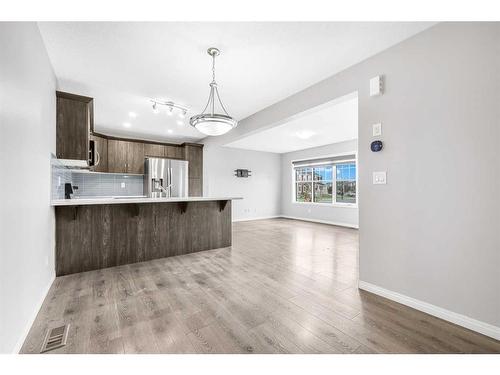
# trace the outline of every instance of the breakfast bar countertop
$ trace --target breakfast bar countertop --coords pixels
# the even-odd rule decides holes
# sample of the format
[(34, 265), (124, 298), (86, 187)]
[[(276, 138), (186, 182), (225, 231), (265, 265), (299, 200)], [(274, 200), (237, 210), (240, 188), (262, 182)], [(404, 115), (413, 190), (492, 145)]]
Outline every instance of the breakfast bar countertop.
[(146, 203), (159, 203), (182, 202), (218, 201), (236, 200), (243, 199), (242, 197), (205, 197), (183, 197), (161, 198), (137, 197), (93, 197), (83, 198), (63, 199), (51, 200), (51, 206), (72, 206), (93, 205), (116, 204)]

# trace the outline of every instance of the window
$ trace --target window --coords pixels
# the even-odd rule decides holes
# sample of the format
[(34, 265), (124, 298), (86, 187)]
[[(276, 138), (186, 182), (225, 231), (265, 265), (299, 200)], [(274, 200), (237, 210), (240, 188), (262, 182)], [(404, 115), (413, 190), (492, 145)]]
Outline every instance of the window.
[(348, 161), (345, 156), (341, 159), (335, 157), (330, 160), (313, 160), (306, 162), (294, 163), (294, 186), (295, 190), (294, 199), (295, 202), (303, 203), (307, 202), (314, 203), (333, 204), (337, 203), (342, 204), (356, 204), (356, 163), (353, 159), (355, 155), (351, 155)]
[(332, 176), (333, 166), (323, 166), (319, 167), (313, 167), (313, 176), (314, 186), (313, 188), (314, 202), (328, 203), (332, 203)]
[(304, 168), (299, 168), (295, 169), (296, 183), (296, 202), (311, 202), (312, 186), (312, 168), (306, 167)]
[(356, 203), (356, 163), (348, 163), (344, 164), (336, 164), (336, 202), (341, 203)]

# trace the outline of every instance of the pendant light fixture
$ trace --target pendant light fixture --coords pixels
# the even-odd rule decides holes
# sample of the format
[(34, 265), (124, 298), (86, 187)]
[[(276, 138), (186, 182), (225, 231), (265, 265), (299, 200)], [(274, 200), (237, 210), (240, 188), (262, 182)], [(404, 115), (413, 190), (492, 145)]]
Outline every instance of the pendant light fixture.
[[(202, 133), (211, 136), (218, 136), (226, 133), (237, 126), (237, 121), (228, 114), (220, 98), (215, 77), (215, 59), (221, 52), (216, 48), (212, 47), (207, 50), (207, 52), (212, 58), (212, 82), (209, 84), (210, 88), (210, 92), (207, 104), (201, 114), (194, 116), (190, 118), (190, 124)], [(216, 98), (222, 110), (217, 113), (216, 102)]]

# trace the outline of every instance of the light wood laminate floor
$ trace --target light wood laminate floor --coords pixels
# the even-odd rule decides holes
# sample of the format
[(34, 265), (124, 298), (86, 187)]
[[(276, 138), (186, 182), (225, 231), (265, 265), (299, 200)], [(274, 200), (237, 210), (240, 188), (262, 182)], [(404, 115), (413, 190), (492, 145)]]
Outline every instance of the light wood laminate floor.
[(500, 352), (500, 342), (369, 293), (357, 290), (358, 248), (358, 232), (352, 229), (284, 219), (234, 223), (233, 247), (220, 249), (60, 277), (55, 280), (22, 349), (23, 353), (39, 353), (46, 329), (67, 323), (71, 324), (67, 345), (50, 353), (457, 353), (477, 353)]

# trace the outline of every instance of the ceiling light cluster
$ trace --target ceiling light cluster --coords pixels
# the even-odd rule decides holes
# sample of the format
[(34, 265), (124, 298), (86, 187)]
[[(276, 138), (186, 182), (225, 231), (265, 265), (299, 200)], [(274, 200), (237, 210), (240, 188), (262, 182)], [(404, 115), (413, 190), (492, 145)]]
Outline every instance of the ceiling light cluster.
[(188, 112), (188, 108), (178, 104), (171, 101), (164, 101), (155, 99), (151, 99), (153, 112), (157, 115), (160, 111), (160, 106), (162, 106), (166, 107), (167, 111), (167, 115), (171, 116), (174, 114), (174, 110), (175, 110), (180, 118), (184, 118)]

